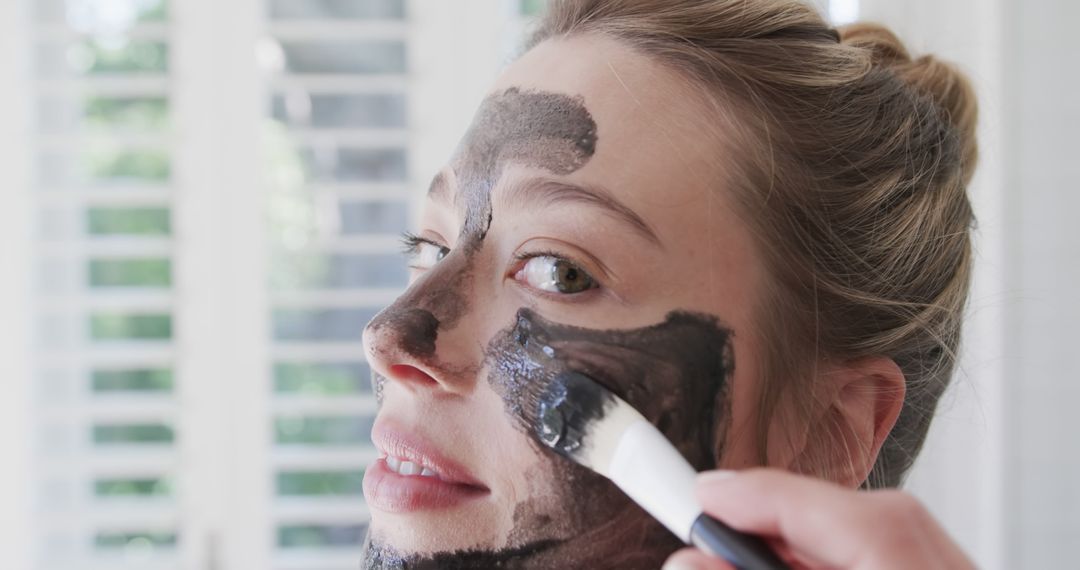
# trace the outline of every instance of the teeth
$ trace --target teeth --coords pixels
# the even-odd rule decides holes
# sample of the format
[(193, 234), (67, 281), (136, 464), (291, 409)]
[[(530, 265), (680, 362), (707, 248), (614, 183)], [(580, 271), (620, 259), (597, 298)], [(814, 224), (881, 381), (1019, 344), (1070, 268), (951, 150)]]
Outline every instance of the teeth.
[(386, 456), (385, 459), (386, 464), (390, 471), (406, 476), (410, 476), (439, 477), (438, 473), (429, 468), (410, 461), (404, 461), (391, 456)]

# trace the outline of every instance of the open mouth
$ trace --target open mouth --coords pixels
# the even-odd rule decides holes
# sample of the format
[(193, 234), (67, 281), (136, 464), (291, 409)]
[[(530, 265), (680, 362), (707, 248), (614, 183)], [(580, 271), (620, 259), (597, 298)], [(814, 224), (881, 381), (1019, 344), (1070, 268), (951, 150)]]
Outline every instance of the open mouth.
[(372, 439), (382, 456), (366, 471), (364, 481), (364, 493), (369, 506), (382, 512), (403, 513), (451, 508), (489, 495), (491, 491), (463, 467), (445, 456), (431, 444), (419, 436), (386, 422), (378, 422), (372, 432)]
[(391, 472), (404, 476), (410, 476), (433, 477), (441, 480), (442, 478), (437, 472), (430, 468), (414, 462), (390, 456), (386, 456), (382, 458), (385, 462), (387, 467)]

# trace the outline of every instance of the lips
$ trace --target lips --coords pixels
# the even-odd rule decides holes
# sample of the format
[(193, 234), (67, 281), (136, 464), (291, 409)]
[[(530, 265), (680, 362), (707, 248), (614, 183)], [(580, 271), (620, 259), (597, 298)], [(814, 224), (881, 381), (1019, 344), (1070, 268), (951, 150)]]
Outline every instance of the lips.
[(363, 485), (365, 497), (369, 507), (391, 513), (403, 513), (451, 508), (487, 496), (491, 491), (459, 464), (444, 456), (436, 447), (419, 436), (384, 421), (376, 423), (372, 431), (372, 440), (382, 456), (366, 471)]

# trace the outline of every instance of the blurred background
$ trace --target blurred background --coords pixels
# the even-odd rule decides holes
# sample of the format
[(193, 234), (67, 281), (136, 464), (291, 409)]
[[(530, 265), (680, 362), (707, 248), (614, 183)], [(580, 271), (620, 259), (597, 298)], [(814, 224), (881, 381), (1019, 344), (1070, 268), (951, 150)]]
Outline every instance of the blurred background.
[[(396, 238), (411, 222), (428, 179), (448, 157), (492, 78), (511, 59), (528, 24), (545, 6), (540, 0), (0, 0), (0, 310), (0, 566), (6, 569), (355, 569), (367, 519), (361, 488), (364, 466), (375, 457), (368, 438), (375, 406), (359, 341), (363, 324), (402, 289), (406, 276)], [(1066, 0), (822, 0), (818, 5), (836, 24), (868, 18), (894, 26), (916, 51), (931, 51), (957, 62), (974, 78), (982, 98), (982, 164), (971, 192), (977, 208), (979, 261), (961, 370), (909, 485), (985, 569), (1068, 567), (1080, 529), (1080, 447), (1074, 426), (1080, 383), (1073, 357), (1080, 314), (1080, 247), (1077, 143), (1080, 109), (1077, 43), (1071, 37), (1080, 4)]]

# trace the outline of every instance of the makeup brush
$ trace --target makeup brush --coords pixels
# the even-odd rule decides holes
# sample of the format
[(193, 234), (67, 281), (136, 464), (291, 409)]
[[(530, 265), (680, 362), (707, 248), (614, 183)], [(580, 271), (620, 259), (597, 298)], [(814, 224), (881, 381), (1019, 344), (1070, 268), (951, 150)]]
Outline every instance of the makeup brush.
[(769, 570), (790, 568), (759, 537), (737, 531), (704, 513), (694, 494), (696, 471), (664, 435), (631, 406), (586, 375), (571, 371), (559, 374), (549, 383), (538, 382), (530, 386), (523, 413), (535, 436), (540, 442), (562, 456), (594, 471), (615, 483), (622, 491), (681, 539), (744, 570)]

